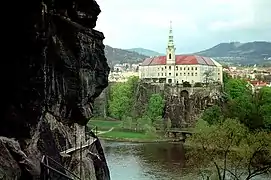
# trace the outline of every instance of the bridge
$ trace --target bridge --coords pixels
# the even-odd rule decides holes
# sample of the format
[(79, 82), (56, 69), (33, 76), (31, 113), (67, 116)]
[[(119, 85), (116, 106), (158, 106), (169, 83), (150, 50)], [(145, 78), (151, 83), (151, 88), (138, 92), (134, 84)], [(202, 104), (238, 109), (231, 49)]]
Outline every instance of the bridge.
[[(188, 134), (190, 136), (194, 134), (194, 132), (192, 130), (179, 128), (170, 128), (172, 129), (168, 129), (166, 132), (167, 136), (170, 136), (170, 134), (173, 134), (175, 138), (179, 138), (182, 142), (183, 140), (184, 142), (187, 137)], [(179, 134), (179, 137), (178, 136)]]

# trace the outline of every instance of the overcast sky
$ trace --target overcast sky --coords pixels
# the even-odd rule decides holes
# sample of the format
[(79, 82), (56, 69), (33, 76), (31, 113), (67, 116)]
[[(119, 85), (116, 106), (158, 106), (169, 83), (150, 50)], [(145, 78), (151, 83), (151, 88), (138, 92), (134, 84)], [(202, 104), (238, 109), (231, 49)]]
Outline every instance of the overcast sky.
[(172, 20), (175, 45), (178, 53), (186, 53), (199, 51), (213, 46), (221, 42), (239, 41), (244, 42), (260, 40), (271, 41), (271, 0), (97, 0), (102, 11), (98, 18), (96, 29), (103, 32), (105, 36), (104, 43), (113, 47), (125, 49), (140, 47), (149, 49), (164, 53), (167, 44), (169, 25), (170, 20)]

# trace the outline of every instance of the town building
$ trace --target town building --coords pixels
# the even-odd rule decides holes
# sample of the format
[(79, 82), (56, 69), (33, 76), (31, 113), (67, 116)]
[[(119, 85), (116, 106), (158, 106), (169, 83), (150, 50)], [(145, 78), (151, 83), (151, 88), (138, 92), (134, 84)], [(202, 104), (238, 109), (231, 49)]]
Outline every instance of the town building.
[(176, 55), (174, 50), (176, 50), (173, 39), (172, 27), (172, 23), (170, 23), (170, 26), (168, 42), (166, 50), (166, 56), (162, 56), (152, 57), (145, 59), (139, 67), (139, 78), (146, 82), (163, 83), (177, 84), (181, 84), (186, 81), (190, 83), (190, 84), (194, 84), (198, 82), (203, 83), (207, 83), (211, 81), (214, 82), (218, 82), (222, 84), (223, 80), (223, 70), (222, 66), (218, 62), (211, 58), (194, 55)]

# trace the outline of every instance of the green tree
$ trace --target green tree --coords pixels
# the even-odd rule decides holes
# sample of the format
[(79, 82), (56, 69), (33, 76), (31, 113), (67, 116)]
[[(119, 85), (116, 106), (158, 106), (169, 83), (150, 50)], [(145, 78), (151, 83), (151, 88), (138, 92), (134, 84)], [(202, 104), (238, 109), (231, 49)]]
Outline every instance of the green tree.
[(230, 76), (227, 72), (223, 72), (223, 82), (224, 84), (228, 83), (228, 81), (232, 78)]
[(230, 179), (234, 179), (238, 180), (241, 179), (241, 175), (244, 175), (244, 170), (248, 170), (245, 174), (247, 177), (243, 179), (249, 180), (258, 175), (265, 173), (270, 172), (271, 168), (271, 141), (270, 134), (263, 132), (257, 132), (255, 133), (249, 132), (249, 130), (236, 119), (227, 119), (223, 122), (218, 124), (209, 125), (206, 121), (200, 120), (197, 122), (193, 137), (188, 138), (188, 142), (200, 145), (204, 153), (205, 158), (210, 159), (214, 166), (215, 171), (218, 179), (221, 180), (226, 180), (226, 173), (231, 175)]
[(152, 94), (149, 100), (148, 104), (147, 115), (151, 118), (153, 122), (155, 121), (157, 117), (162, 116), (163, 111), (164, 107), (165, 106), (163, 97), (159, 94)]
[(271, 131), (271, 88), (269, 87), (263, 87), (265, 88), (261, 88), (258, 95), (258, 108), (259, 112), (258, 114), (262, 116), (263, 120), (264, 128), (265, 128), (270, 131)]
[(207, 122), (212, 125), (213, 124), (220, 122), (223, 118), (222, 112), (220, 107), (216, 105), (213, 106), (208, 108), (207, 108), (202, 115), (201, 119), (202, 117), (202, 121), (203, 120)]
[(121, 83), (117, 83), (111, 86), (110, 91), (110, 95), (109, 99), (108, 106), (109, 115), (115, 118), (121, 119), (123, 117), (122, 116), (126, 115), (126, 116), (130, 115), (131, 110), (135, 100), (134, 94), (138, 83), (138, 77), (133, 77), (130, 77), (127, 82)]
[(234, 99), (240, 97), (244, 95), (251, 95), (251, 91), (248, 86), (246, 81), (239, 79), (229, 79), (227, 83), (225, 85), (225, 89), (226, 93), (230, 96), (230, 98)]

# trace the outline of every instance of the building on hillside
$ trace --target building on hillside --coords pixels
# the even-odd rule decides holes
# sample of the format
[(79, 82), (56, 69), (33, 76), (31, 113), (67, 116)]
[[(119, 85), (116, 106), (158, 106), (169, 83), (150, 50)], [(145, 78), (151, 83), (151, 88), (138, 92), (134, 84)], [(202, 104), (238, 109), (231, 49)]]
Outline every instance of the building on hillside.
[(213, 58), (204, 57), (196, 55), (175, 55), (175, 50), (176, 50), (173, 39), (172, 26), (170, 22), (170, 26), (168, 42), (166, 50), (166, 56), (153, 57), (145, 59), (139, 67), (139, 78), (147, 82), (165, 83), (174, 84), (181, 84), (186, 81), (192, 84), (199, 82), (204, 83), (212, 81), (214, 82), (218, 82), (222, 84), (223, 80), (223, 67), (217, 62)]
[(108, 81), (111, 82), (126, 82), (129, 78), (130, 77), (134, 76), (138, 77), (139, 76), (138, 72), (131, 71), (115, 72), (110, 71), (108, 78)]

